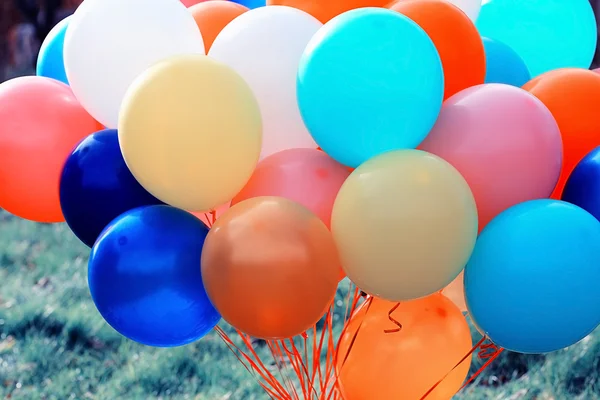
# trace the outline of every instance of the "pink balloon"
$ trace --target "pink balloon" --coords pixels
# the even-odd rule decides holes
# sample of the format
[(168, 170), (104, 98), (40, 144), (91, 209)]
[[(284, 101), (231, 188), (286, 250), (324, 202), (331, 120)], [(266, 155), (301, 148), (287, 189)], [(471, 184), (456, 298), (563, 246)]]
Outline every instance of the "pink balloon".
[(181, 1), (184, 5), (184, 6), (188, 7), (188, 8), (200, 3), (202, 3), (206, 1), (213, 1), (211, 0), (181, 0)]
[(436, 124), (420, 148), (439, 156), (453, 165), (464, 177), (472, 189), (478, 208), (480, 229), (501, 212), (514, 205), (529, 200), (549, 197), (558, 181), (562, 163), (562, 142), (559, 128), (552, 114), (542, 102), (528, 92), (516, 87), (499, 84), (485, 84), (463, 90), (445, 101)]
[(278, 196), (292, 200), (306, 207), (321, 219), (329, 229), (333, 204), (342, 185), (351, 172), (346, 167), (338, 163), (321, 151), (314, 149), (289, 149), (271, 155), (259, 162), (253, 175), (247, 184), (233, 200), (232, 205), (253, 197), (266, 196)]

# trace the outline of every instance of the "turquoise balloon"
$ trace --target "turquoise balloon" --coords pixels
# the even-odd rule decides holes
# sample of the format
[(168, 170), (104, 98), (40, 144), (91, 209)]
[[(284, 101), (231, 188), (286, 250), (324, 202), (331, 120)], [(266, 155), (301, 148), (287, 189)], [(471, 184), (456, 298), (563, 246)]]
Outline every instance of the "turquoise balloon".
[(531, 79), (530, 74), (525, 63), (515, 51), (504, 43), (484, 37), (482, 39), (484, 46), (486, 58), (486, 72), (485, 83), (498, 83), (521, 87)]
[(526, 202), (513, 207), (497, 216), (480, 234), (473, 253), (465, 269), (464, 283), (467, 306), (473, 321), (494, 343), (509, 350), (521, 353), (547, 353), (567, 347), (581, 340), (595, 329), (600, 322), (600, 222), (584, 209), (565, 202), (546, 199)]
[(300, 61), (297, 83), (297, 95), (299, 107), (305, 124), (319, 146), (328, 154), (342, 164), (354, 167), (377, 155), (390, 150), (416, 148), (431, 130), (441, 109), (444, 87), (442, 65), (436, 49), (428, 35), (412, 20), (397, 12), (380, 8), (363, 8), (347, 12), (336, 17), (326, 24), (310, 41)]
[(589, 68), (596, 50), (597, 32), (595, 17), (589, 0), (490, 0), (482, 6), (476, 25), (481, 35), (504, 43), (516, 51), (524, 61), (533, 77), (554, 69), (572, 67)]
[(71, 17), (69, 16), (58, 23), (49, 33), (43, 43), (40, 49), (37, 62), (36, 75), (51, 78), (58, 80), (66, 84), (69, 84), (66, 74), (63, 57), (63, 46), (66, 31)]

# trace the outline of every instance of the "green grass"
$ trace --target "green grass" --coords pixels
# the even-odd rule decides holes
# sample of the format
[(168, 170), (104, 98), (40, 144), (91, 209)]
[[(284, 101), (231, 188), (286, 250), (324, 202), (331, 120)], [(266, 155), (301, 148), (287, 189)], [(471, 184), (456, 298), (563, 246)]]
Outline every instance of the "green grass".
[[(87, 288), (87, 259), (89, 250), (72, 235), (64, 224), (44, 225), (20, 220), (1, 212), (0, 218), (0, 399), (140, 399), (249, 400), (266, 398), (264, 393), (245, 369), (229, 351), (216, 334), (211, 334), (197, 343), (177, 349), (156, 349), (140, 345), (123, 338), (106, 324), (95, 309)], [(505, 353), (489, 367), (474, 384), (469, 386), (457, 399), (525, 400), (600, 399), (600, 338), (596, 333), (571, 348), (545, 357)]]

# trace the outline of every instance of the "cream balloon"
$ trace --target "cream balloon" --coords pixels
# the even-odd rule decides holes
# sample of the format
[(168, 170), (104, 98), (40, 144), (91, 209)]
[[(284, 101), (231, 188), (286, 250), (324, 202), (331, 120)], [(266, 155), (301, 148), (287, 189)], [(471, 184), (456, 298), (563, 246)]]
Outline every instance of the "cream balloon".
[(131, 82), (148, 67), (161, 60), (175, 55), (192, 53), (201, 54), (205, 53), (202, 37), (193, 17), (181, 2), (172, 0), (85, 0), (73, 15), (66, 33), (64, 47), (64, 59), (67, 76), (72, 90), (85, 109), (96, 119), (109, 128), (117, 128), (119, 111), (123, 97)]
[(301, 56), (308, 42), (322, 25), (318, 20), (301, 10), (284, 6), (271, 6), (253, 9), (236, 18), (221, 31), (210, 48), (209, 56), (228, 65), (238, 72), (249, 84), (256, 96), (260, 106), (264, 126), (261, 158), (283, 150), (294, 148), (313, 148), (317, 147), (301, 118), (296, 98), (296, 86), (297, 72)]
[(119, 120), (119, 143), (126, 163), (138, 182), (157, 198), (171, 205), (190, 211), (205, 211), (215, 208), (232, 199), (243, 187), (249, 179), (257, 164), (261, 146), (261, 121), (259, 107), (248, 85), (235, 71), (223, 64), (202, 55), (184, 55), (169, 58), (158, 63), (147, 70), (134, 81), (124, 98)]
[(447, 0), (462, 10), (472, 21), (476, 21), (480, 11), (482, 3), (482, 0)]
[(385, 153), (375, 157), (362, 164), (348, 177), (338, 194), (333, 208), (331, 228), (339, 250), (343, 269), (351, 280), (365, 292), (390, 301), (404, 301), (423, 297), (441, 290), (457, 277), (468, 261), (475, 244), (478, 230), (477, 210), (474, 198), (467, 183), (457, 170), (441, 158), (419, 150), (399, 150)]

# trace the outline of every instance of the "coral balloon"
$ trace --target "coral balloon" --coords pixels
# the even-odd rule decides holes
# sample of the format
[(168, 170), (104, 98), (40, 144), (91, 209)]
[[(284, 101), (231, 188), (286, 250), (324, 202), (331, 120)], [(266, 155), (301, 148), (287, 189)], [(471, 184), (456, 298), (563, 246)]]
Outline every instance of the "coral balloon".
[(338, 163), (322, 152), (314, 149), (291, 149), (274, 154), (259, 162), (253, 176), (241, 192), (233, 199), (232, 204), (238, 203), (247, 199), (262, 196), (280, 196), (296, 202), (306, 207), (316, 215), (329, 227), (333, 205), (340, 188), (350, 173), (346, 167)]
[(480, 234), (474, 251), (464, 271), (466, 300), (470, 315), (475, 324), (496, 344), (509, 350), (522, 353), (547, 353), (571, 346), (591, 333), (600, 324), (600, 292), (597, 285), (600, 280), (600, 223), (588, 212), (574, 205), (560, 201), (544, 199), (522, 203), (507, 210), (494, 219)]
[(475, 26), (468, 16), (455, 6), (444, 0), (404, 0), (394, 4), (391, 9), (409, 17), (419, 25), (428, 34), (438, 51), (442, 63), (444, 75), (444, 100), (466, 88), (484, 83), (486, 72), (485, 54), (482, 40)]
[(67, 85), (56, 80), (43, 77), (21, 77), (0, 84), (0, 181), (2, 185), (0, 192), (0, 207), (22, 218), (40, 222), (64, 222), (59, 199), (59, 183), (63, 164), (76, 144), (90, 134), (103, 128), (84, 110)]
[(296, 92), (297, 73), (301, 57), (308, 43), (322, 25), (318, 20), (302, 11), (287, 7), (262, 7), (248, 12), (231, 22), (219, 35), (213, 44), (209, 56), (228, 65), (242, 76), (249, 85), (258, 100), (263, 122), (263, 139), (261, 159), (276, 152), (292, 148), (316, 148), (315, 142), (304, 123), (300, 113)]
[(452, 164), (468, 182), (477, 203), (480, 229), (502, 211), (523, 201), (549, 197), (558, 180), (562, 162), (562, 147), (560, 131), (551, 113), (544, 104), (528, 92), (513, 86), (498, 84), (487, 84), (467, 89), (447, 100), (434, 127), (422, 145), (422, 149), (437, 155)]
[(468, 185), (458, 171), (439, 157), (417, 150), (399, 150), (380, 155), (359, 166), (344, 183), (335, 201), (332, 216), (332, 231), (339, 250), (343, 268), (350, 279), (365, 292), (393, 301), (403, 301), (426, 296), (442, 289), (455, 279), (467, 263), (477, 237), (477, 213), (474, 199)]
[(163, 202), (190, 211), (206, 211), (230, 201), (248, 181), (258, 161), (261, 145), (261, 125), (260, 110), (251, 90), (243, 79), (227, 66), (202, 55), (186, 55), (164, 60), (141, 74), (130, 88), (124, 100), (119, 122), (119, 140), (125, 161), (133, 174), (143, 187)]
[(189, 9), (201, 32), (206, 50), (208, 52), (214, 40), (224, 27), (234, 19), (248, 10), (245, 6), (229, 1), (204, 1), (189, 8)]
[[(397, 304), (375, 298), (361, 307), (351, 319), (341, 337), (336, 362), (339, 383), (345, 400), (386, 399), (420, 400), (427, 394), (426, 400), (450, 400), (461, 387), (468, 373), (471, 362), (471, 356), (461, 360), (471, 352), (472, 344), (469, 326), (461, 312), (444, 296), (436, 294), (422, 299), (401, 303), (394, 309)], [(402, 326), (396, 333), (398, 326), (392, 322), (392, 318)], [(426, 393), (441, 380), (440, 384), (428, 394)]]
[(312, 15), (318, 19), (323, 23), (325, 23), (336, 16), (350, 10), (359, 8), (370, 7), (385, 7), (391, 0), (329, 0), (325, 1), (321, 0), (267, 0), (267, 5), (279, 5), (288, 6), (300, 9)]
[(581, 160), (600, 143), (600, 119), (597, 115), (597, 106), (600, 102), (600, 75), (588, 70), (571, 68), (548, 72), (528, 82), (522, 87), (541, 100), (550, 110), (557, 122), (561, 132), (564, 151), (562, 172), (558, 183), (552, 195), (555, 200), (559, 198), (570, 173)]
[(301, 333), (313, 326), (324, 314), (334, 298), (339, 278), (339, 261), (333, 238), (321, 220), (304, 207), (284, 198), (274, 197), (260, 197), (247, 200), (232, 207), (213, 226), (205, 243), (202, 256), (202, 275), (209, 298), (227, 322), (251, 336), (267, 339), (278, 339), (291, 337)]

